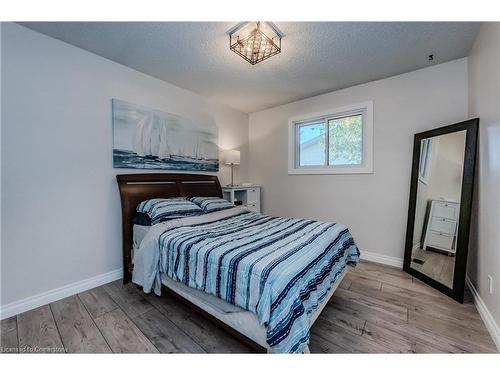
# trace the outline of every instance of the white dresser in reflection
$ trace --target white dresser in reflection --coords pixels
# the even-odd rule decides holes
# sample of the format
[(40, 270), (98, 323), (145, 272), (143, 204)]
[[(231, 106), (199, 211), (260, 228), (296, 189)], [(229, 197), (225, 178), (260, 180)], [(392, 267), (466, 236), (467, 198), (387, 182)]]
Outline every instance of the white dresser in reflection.
[(237, 205), (242, 205), (253, 211), (260, 213), (261, 212), (260, 197), (260, 186), (253, 185), (251, 186), (226, 186), (222, 187), (223, 194), (223, 198)]
[(424, 250), (429, 247), (444, 251), (450, 254), (456, 254), (457, 225), (459, 217), (460, 203), (441, 200), (432, 200), (429, 213), (423, 247)]

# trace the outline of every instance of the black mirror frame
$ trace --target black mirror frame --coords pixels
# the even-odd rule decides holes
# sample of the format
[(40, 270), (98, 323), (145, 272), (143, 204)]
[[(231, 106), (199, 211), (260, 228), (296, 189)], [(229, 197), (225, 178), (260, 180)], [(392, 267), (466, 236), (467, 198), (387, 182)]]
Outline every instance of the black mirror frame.
[[(403, 270), (408, 273), (459, 302), (463, 304), (467, 261), (469, 242), (470, 226), (473, 194), (478, 134), (479, 118), (475, 118), (455, 124), (415, 134), (414, 138), (413, 155), (408, 213)], [(450, 288), (426, 275), (410, 267), (411, 261), (417, 192), (420, 152), (421, 140), (433, 137), (456, 132), (466, 130), (466, 137), (462, 184), (456, 253), (455, 258), (453, 288)]]

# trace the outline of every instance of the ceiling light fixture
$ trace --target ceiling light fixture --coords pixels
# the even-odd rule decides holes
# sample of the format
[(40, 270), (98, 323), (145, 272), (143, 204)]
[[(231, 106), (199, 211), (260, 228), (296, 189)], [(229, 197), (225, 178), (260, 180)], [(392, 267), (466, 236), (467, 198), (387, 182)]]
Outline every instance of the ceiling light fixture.
[(281, 52), (281, 40), (284, 35), (272, 22), (243, 22), (238, 24), (229, 31), (230, 41), (230, 49), (250, 63), (254, 65)]

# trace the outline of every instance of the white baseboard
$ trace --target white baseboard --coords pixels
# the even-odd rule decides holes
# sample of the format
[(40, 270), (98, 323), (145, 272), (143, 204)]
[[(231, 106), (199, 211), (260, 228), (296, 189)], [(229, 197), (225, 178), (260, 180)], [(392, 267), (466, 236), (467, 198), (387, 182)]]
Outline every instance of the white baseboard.
[(364, 251), (359, 252), (361, 253), (361, 259), (365, 260), (395, 267), (402, 268), (403, 266), (403, 259), (401, 258), (389, 256), (384, 255), (366, 251), (362, 250)]
[(0, 307), (0, 319), (4, 319), (44, 305), (73, 295), (99, 286), (119, 279), (123, 277), (122, 268), (87, 279), (80, 281), (58, 288), (42, 293), (20, 300), (4, 305)]
[(468, 275), (466, 277), (466, 282), (473, 296), (476, 307), (479, 313), (497, 348), (500, 353), (500, 329), (498, 325), (489, 311), (486, 305), (478, 293), (475, 287), (470, 279)]

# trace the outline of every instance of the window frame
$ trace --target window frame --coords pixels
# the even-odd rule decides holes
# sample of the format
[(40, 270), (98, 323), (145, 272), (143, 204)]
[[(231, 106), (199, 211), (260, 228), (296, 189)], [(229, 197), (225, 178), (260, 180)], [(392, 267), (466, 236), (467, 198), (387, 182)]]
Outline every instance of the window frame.
[[(368, 174), (373, 173), (373, 101), (365, 102), (324, 111), (317, 113), (303, 115), (289, 118), (289, 135), (288, 158), (288, 174)], [(311, 122), (323, 120), (327, 129), (325, 136), (326, 140), (325, 145), (325, 165), (329, 160), (328, 149), (329, 151), (329, 140), (328, 121), (335, 119), (351, 116), (358, 114), (363, 114), (362, 143), (362, 164), (356, 165), (334, 165), (312, 166), (299, 166), (300, 148), (298, 138), (300, 126)]]

